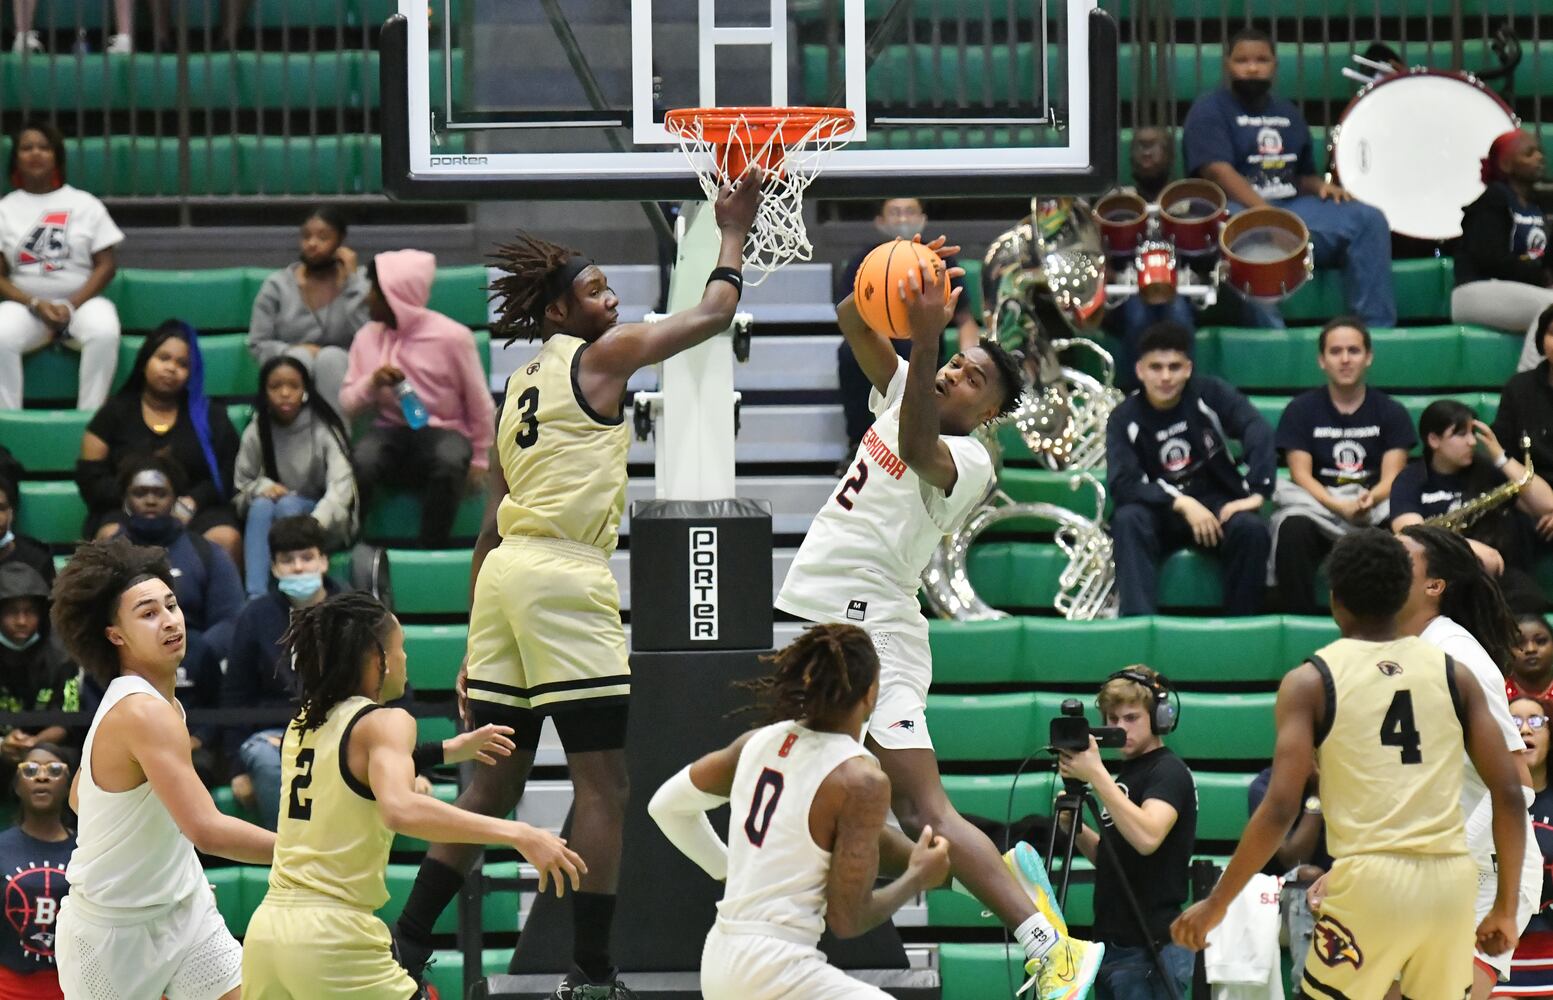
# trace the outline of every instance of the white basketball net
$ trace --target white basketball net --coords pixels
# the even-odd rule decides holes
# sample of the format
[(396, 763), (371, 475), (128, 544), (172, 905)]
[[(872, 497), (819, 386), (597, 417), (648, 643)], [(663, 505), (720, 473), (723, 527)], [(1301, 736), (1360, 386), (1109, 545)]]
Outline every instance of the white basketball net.
[[(811, 123), (785, 118), (778, 124), (769, 119), (770, 108), (754, 123), (732, 109), (715, 109), (716, 121), (710, 129), (701, 114), (669, 118), (668, 129), (675, 132), (709, 202), (715, 202), (723, 178), (748, 163), (761, 164), (765, 170), (762, 196), (744, 248), (745, 285), (758, 286), (769, 274), (790, 262), (811, 260), (813, 248), (806, 234), (803, 216), (803, 196), (829, 152), (846, 144), (851, 128), (851, 114), (843, 109), (830, 109)], [(812, 109), (791, 109), (795, 115)], [(806, 123), (807, 127), (800, 135), (797, 128)]]

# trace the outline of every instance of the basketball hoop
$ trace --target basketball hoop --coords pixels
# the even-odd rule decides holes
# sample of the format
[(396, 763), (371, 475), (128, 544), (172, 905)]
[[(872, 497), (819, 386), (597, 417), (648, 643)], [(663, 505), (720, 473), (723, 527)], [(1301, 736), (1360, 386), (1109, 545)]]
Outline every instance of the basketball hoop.
[(809, 261), (813, 248), (807, 238), (802, 212), (804, 191), (818, 173), (826, 153), (845, 144), (855, 121), (850, 109), (822, 107), (713, 107), (670, 110), (665, 117), (665, 127), (676, 135), (699, 180), (706, 199), (715, 201), (723, 179), (737, 179), (752, 162), (764, 171), (763, 195), (744, 249), (745, 267), (756, 272), (744, 282), (751, 286), (759, 284), (770, 273), (792, 261)]

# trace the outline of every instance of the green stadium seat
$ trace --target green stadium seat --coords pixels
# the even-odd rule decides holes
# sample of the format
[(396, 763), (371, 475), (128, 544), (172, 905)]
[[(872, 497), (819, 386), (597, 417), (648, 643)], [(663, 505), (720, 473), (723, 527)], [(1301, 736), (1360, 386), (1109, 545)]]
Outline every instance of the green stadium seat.
[(935, 679), (941, 684), (990, 684), (1022, 681), (1030, 678), (1024, 643), (1025, 630), (1023, 620), (1011, 617), (996, 620), (980, 621), (930, 620), (929, 635)]
[(1060, 618), (1024, 617), (1027, 678), (1041, 684), (1068, 685), (1094, 690), (1112, 673), (1132, 664), (1153, 662), (1154, 629), (1151, 619), (1140, 617), (1071, 622)]
[(402, 626), (410, 681), (418, 691), (439, 691), (452, 690), (465, 653), (468, 629), (466, 625), (441, 625), (407, 624)]
[[(72, 409), (34, 409), (0, 410), (0, 439), (30, 475), (72, 473), (81, 448), (81, 437), (94, 412)], [(27, 397), (32, 398), (30, 383), (27, 387)]]
[(983, 600), (997, 608), (1038, 608), (1050, 606), (1056, 592), (1057, 580), (1067, 561), (1055, 545), (993, 542), (974, 546), (967, 557), (967, 575)]
[(966, 943), (946, 941), (940, 944), (938, 956), (941, 985), (941, 1000), (985, 1000), (990, 997), (1009, 996), (1019, 989), (1024, 980), (1024, 957), (1018, 944)]
[(417, 738), (418, 742), (427, 742), (442, 741), (458, 735), (458, 725), (451, 717), (441, 716), (421, 716), (416, 718), (418, 734)]
[(1299, 616), (1290, 615), (1282, 618), (1282, 638), (1283, 644), (1280, 656), (1285, 672), (1322, 647), (1339, 638), (1339, 632), (1334, 622), (1329, 617)]
[[(1225, 760), (1271, 760), (1274, 742), (1274, 704), (1276, 695), (1272, 693), (1230, 694), (1210, 694), (1186, 692), (1179, 694), (1184, 725), (1168, 738), (1171, 748), (1188, 761)], [(1233, 640), (1226, 636), (1226, 645)]]
[(1460, 326), (1461, 348), (1458, 370), (1461, 384), (1498, 389), (1514, 374), (1524, 339), (1521, 332), (1511, 334), (1482, 327)]
[[(974, 897), (948, 888), (926, 892), (928, 927), (1001, 927), (1001, 922)], [(1070, 926), (1089, 926), (1094, 920), (1093, 904), (1094, 896), (1093, 866), (1080, 856), (1076, 855), (1073, 876), (1063, 914)], [(1042, 843), (1035, 846), (1044, 853), (1048, 844)]]
[[(952, 803), (961, 814), (1005, 821), (1009, 815), (1011, 789), (1015, 789), (1015, 774), (971, 775), (947, 774), (942, 776), (943, 785)], [(1054, 772), (1032, 772), (1027, 769), (1019, 778), (1014, 794), (1012, 815), (1016, 818), (1034, 813), (1049, 814), (1054, 797)]]
[[(236, 194), (303, 195), (324, 192), (361, 193), (363, 140), (359, 135), (313, 136), (294, 135), (290, 136), (236, 136), (237, 169)], [(244, 305), (243, 326), (247, 325), (252, 302), (251, 295)]]
[(122, 269), (108, 287), (107, 294), (117, 307), (125, 331), (150, 332), (171, 316), (183, 319), (202, 333), (247, 331), (253, 298), (247, 291), (245, 267), (187, 270)]
[(1263, 616), (1232, 618), (1174, 618), (1161, 616), (1153, 619), (1152, 659), (1146, 662), (1176, 684), (1275, 681), (1282, 676), (1288, 666), (1283, 657), (1283, 623), (1279, 616)]
[[(363, 527), (363, 539), (377, 543), (400, 541), (414, 538), (419, 531), (420, 503), (418, 495), (402, 489), (386, 487), (375, 493)], [(484, 511), (484, 492), (462, 498), (453, 527), (453, 538), (472, 540), (478, 534)]]
[[(1075, 486), (1075, 472), (1071, 470), (1055, 471), (1044, 469), (1004, 467), (999, 476), (999, 486), (1014, 501), (1022, 503), (1049, 503), (1093, 517), (1096, 509), (1097, 483), (1080, 479)], [(1052, 530), (1051, 522), (1038, 519), (1017, 519), (999, 523), (998, 528), (1006, 530)], [(999, 429), (999, 442), (1005, 444), (1005, 455), (1013, 458), (1009, 444), (1016, 444), (1018, 448), (1028, 454), (1016, 427), (1006, 426)], [(1094, 470), (1094, 476), (1100, 486), (1104, 485), (1104, 470)]]
[[(486, 933), (512, 933), (520, 926), (518, 893), (509, 891), (485, 894), (481, 913), (482, 927)], [(379, 917), (390, 924), (396, 920), (406, 901), (418, 869), (418, 864), (391, 864), (387, 866), (386, 880), (389, 896), (387, 903), (376, 912)], [(434, 928), (437, 934), (453, 934), (457, 928), (457, 906), (448, 906), (441, 914)], [(517, 862), (502, 862), (485, 865), (484, 874), (494, 878), (515, 878), (519, 872)], [(454, 996), (463, 995), (460, 988), (449, 995)]]
[(246, 866), (207, 867), (204, 872), (206, 880), (213, 888), (217, 907), (230, 932), (235, 936), (242, 936), (245, 932), (253, 910), (246, 903), (243, 882)]
[[(438, 268), (428, 305), (432, 309), (445, 314), (471, 328), (478, 329), (489, 326), (489, 315), (486, 286), (489, 278), (485, 267), (480, 265)], [(488, 357), (488, 345), (484, 353)]]
[(1194, 775), (1198, 796), (1198, 810), (1197, 841), (1238, 841), (1249, 817), (1247, 791), (1256, 773), (1224, 773), (1197, 771)]
[(252, 418), (253, 412), (252, 405), (247, 403), (231, 403), (226, 406), (226, 411), (229, 419), (240, 438)]
[[(388, 551), (389, 567), (393, 582), (396, 610), (401, 614), (454, 614), (467, 613), (472, 552), (467, 549), (436, 550), (402, 549), (393, 548)], [(411, 525), (419, 523), (412, 519)]]
[(74, 545), (78, 540), (88, 511), (73, 481), (39, 481), (33, 480), (20, 483), (21, 508), (16, 519), (16, 530), (49, 545)]
[(1017, 760), (1026, 757), (1046, 742), (1049, 719), (1055, 715), (1056, 704), (1043, 704), (1043, 699), (1032, 693), (964, 695), (930, 694), (927, 700), (927, 718), (936, 753), (941, 760)]
[(77, 400), (79, 353), (61, 343), (57, 342), (28, 354), (23, 357), (24, 403), (49, 402), (74, 404)]
[(1213, 555), (1191, 547), (1177, 551), (1165, 559), (1160, 568), (1157, 585), (1159, 606), (1165, 608), (1213, 608), (1222, 605), (1222, 593), (1217, 558)]
[(1292, 397), (1284, 395), (1250, 395), (1249, 398), (1253, 406), (1263, 418), (1276, 429), (1283, 412)]

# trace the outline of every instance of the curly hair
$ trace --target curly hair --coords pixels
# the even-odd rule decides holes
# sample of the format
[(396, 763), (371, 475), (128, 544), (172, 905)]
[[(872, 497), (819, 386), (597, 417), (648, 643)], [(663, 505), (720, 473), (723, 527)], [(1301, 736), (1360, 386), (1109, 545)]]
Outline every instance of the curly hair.
[(385, 606), (366, 592), (352, 591), (333, 596), (314, 606), (293, 610), (289, 628), (281, 638), (282, 656), (292, 664), (300, 686), (300, 711), (292, 725), (302, 732), (322, 726), (334, 706), (357, 694), (364, 658), (374, 653), (386, 663), (385, 641), (398, 622)]
[(548, 295), (548, 280), (578, 253), (568, 248), (519, 231), (511, 243), (501, 244), (490, 258), (505, 275), (489, 285), (491, 302), (500, 302), (494, 329), (500, 334), (509, 336), (508, 344), (521, 335), (531, 340), (542, 331), (545, 309), (551, 300)]
[(979, 345), (988, 355), (997, 371), (1003, 387), (1003, 395), (999, 403), (998, 411), (989, 422), (1000, 420), (1010, 415), (1018, 408), (1021, 397), (1025, 390), (1025, 382), (1020, 360), (995, 339), (984, 337), (979, 341)]
[(1412, 583), (1412, 564), (1406, 549), (1393, 534), (1378, 528), (1366, 528), (1343, 537), (1333, 546), (1327, 569), (1332, 598), (1357, 617), (1371, 621), (1388, 620), (1394, 617), (1406, 603)]
[(769, 676), (742, 685), (757, 693), (757, 707), (764, 710), (767, 722), (790, 720), (832, 725), (866, 696), (879, 671), (878, 653), (867, 633), (856, 626), (841, 624), (823, 624), (810, 627), (788, 646), (762, 659), (775, 667)]
[(59, 636), (70, 656), (92, 677), (105, 686), (121, 673), (119, 648), (109, 641), (104, 630), (117, 618), (119, 600), (127, 590), (149, 580), (158, 579), (173, 591), (174, 580), (165, 552), (162, 548), (136, 546), (121, 536), (80, 545), (57, 577), (52, 590), (50, 615), (54, 633)]
[(1519, 625), (1495, 579), (1486, 572), (1467, 541), (1460, 536), (1440, 528), (1416, 523), (1403, 529), (1402, 534), (1424, 548), (1426, 575), (1445, 581), (1445, 589), (1440, 601), (1439, 612), (1463, 627), (1476, 639), (1503, 673), (1508, 673), (1512, 659), (1521, 642)]

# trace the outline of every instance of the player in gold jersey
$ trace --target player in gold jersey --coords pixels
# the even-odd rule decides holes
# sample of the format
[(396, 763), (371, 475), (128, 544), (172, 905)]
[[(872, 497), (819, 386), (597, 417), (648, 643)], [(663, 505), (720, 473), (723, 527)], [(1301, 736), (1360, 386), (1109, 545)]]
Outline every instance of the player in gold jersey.
[[(1315, 1000), (1380, 1000), (1398, 978), (1408, 1000), (1462, 1000), (1470, 989), (1473, 939), (1486, 954), (1500, 954), (1516, 944), (1516, 912), (1524, 838), (1524, 804), (1515, 768), (1478, 685), (1467, 670), (1424, 639), (1398, 634), (1395, 620), (1412, 586), (1411, 560), (1399, 540), (1378, 528), (1343, 537), (1333, 548), (1328, 568), (1332, 612), (1343, 636), (1287, 673), (1276, 704), (1277, 738), (1270, 787), (1213, 893), (1178, 917), (1171, 930), (1177, 943), (1198, 950), (1251, 877), (1268, 862), (1298, 813), (1313, 757), (1317, 762), (1328, 849), (1334, 861), (1299, 990)], [(1499, 872), (1495, 905), (1473, 932), (1476, 867), (1469, 854), (1460, 804), (1463, 744), (1490, 792)]]
[(467, 812), (413, 790), (416, 765), (471, 760), (489, 764), (512, 751), (505, 727), (489, 725), (438, 744), (415, 747), (415, 721), (408, 713), (381, 705), (403, 693), (407, 673), (402, 631), (394, 616), (368, 594), (346, 593), (295, 613), (283, 643), (301, 686), (301, 709), (285, 732), (282, 748), (282, 803), (268, 891), (248, 926), (243, 955), (243, 995), (250, 1000), (406, 1000), (422, 994), (394, 957), (388, 929), (373, 913), (388, 900), (384, 871), (395, 832), (433, 841), (514, 847), (539, 869), (540, 892), (552, 883), (558, 895), (578, 886), (586, 865), (556, 836), (525, 824)]
[[(499, 723), (513, 727), (516, 752), (493, 768), (480, 770), (457, 804), (490, 815), (507, 815), (522, 795), (545, 717), (551, 717), (566, 752), (574, 793), (571, 842), (590, 868), (573, 903), (573, 968), (554, 995), (562, 1000), (603, 1000), (621, 995), (609, 950), (628, 784), (624, 755), (630, 676), (617, 587), (609, 568), (625, 500), (630, 429), (624, 421), (623, 396), (631, 375), (727, 330), (740, 296), (743, 247), (760, 197), (760, 171), (755, 167), (735, 185), (724, 187), (713, 206), (722, 244), (700, 304), (653, 323), (618, 323), (617, 300), (602, 269), (572, 251), (523, 234), (496, 255), (505, 275), (491, 286), (502, 302), (499, 329), (544, 341), (537, 356), (510, 376), (499, 421), (485, 521), (474, 549), (468, 655), (458, 686), (469, 724)], [(438, 844), (427, 853), (395, 931), (406, 968), (416, 976), (430, 951), (431, 927), (460, 887), (479, 850)]]

